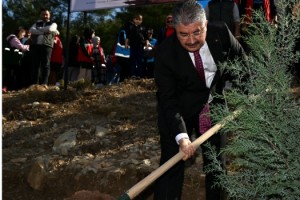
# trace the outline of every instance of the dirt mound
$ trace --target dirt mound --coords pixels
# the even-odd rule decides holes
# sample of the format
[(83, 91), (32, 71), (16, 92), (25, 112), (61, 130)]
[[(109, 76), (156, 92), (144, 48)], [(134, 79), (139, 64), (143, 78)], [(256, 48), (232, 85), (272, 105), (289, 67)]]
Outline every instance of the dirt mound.
[[(126, 81), (118, 85), (106, 86), (98, 89), (88, 86), (84, 83), (78, 83), (69, 86), (67, 90), (55, 87), (46, 88), (38, 86), (33, 86), (25, 90), (5, 93), (2, 97), (3, 105), (2, 125), (3, 129), (2, 139), (3, 153), (3, 198), (7, 200), (58, 199), (107, 199), (121, 195), (157, 168), (159, 164), (160, 150), (156, 124), (156, 113), (155, 86), (154, 81), (151, 79)], [(204, 198), (202, 190), (204, 177), (201, 173), (201, 155), (193, 166), (188, 168), (183, 192), (185, 200)], [(153, 190), (151, 185), (135, 199), (151, 199)]]
[(70, 197), (65, 199), (66, 200), (115, 200), (115, 198), (110, 196), (111, 195), (103, 194), (102, 194), (98, 191), (89, 191), (84, 190), (76, 192), (75, 193), (75, 194)]

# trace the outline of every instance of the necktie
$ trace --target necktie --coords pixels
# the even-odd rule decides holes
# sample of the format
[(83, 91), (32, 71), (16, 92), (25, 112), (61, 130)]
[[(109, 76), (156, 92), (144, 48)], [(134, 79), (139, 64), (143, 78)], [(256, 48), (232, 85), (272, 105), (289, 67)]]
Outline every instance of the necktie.
[[(206, 132), (206, 131), (210, 129), (211, 125), (211, 120), (209, 114), (210, 112), (209, 107), (209, 103), (205, 104), (203, 109), (202, 110), (199, 115), (199, 130), (200, 134), (202, 134)], [(205, 82), (205, 77), (203, 63), (201, 57), (199, 53), (199, 51), (195, 51), (197, 52), (194, 52), (195, 63), (196, 69), (198, 73), (201, 80)]]
[(211, 120), (209, 114), (210, 112), (209, 105), (210, 104), (206, 103), (203, 108), (199, 115), (199, 131), (201, 135), (211, 128)]
[(205, 82), (205, 77), (203, 64), (199, 51), (195, 51), (194, 53), (195, 63), (196, 69), (199, 75), (201, 80)]

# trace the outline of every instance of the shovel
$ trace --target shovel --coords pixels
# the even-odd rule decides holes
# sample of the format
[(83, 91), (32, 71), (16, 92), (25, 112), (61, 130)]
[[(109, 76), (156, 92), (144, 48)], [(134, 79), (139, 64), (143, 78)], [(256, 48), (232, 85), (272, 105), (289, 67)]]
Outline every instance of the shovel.
[[(184, 154), (184, 153), (180, 151), (165, 163), (151, 173), (146, 177), (136, 184), (125, 193), (120, 196), (119, 196), (117, 200), (131, 200), (133, 199), (151, 184), (163, 174), (183, 158)], [(241, 112), (241, 110), (236, 110), (230, 115), (225, 118), (220, 122), (216, 124), (211, 128), (199, 137), (194, 141), (193, 140), (192, 145), (196, 148), (200, 147), (199, 146), (213, 135), (230, 121), (236, 118)]]

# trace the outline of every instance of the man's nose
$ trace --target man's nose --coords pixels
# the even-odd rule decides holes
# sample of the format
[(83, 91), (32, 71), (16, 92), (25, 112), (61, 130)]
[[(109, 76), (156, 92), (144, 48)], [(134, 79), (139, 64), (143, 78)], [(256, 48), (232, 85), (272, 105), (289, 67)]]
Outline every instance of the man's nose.
[(188, 37), (187, 41), (192, 44), (195, 42), (195, 39), (193, 35), (188, 35)]

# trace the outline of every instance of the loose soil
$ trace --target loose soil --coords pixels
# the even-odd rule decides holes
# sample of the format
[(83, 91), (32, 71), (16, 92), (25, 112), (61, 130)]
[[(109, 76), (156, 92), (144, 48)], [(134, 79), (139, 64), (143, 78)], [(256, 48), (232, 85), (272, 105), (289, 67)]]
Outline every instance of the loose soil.
[[(73, 85), (69, 85), (67, 90), (52, 87), (46, 88), (36, 85), (24, 90), (2, 94), (2, 152), (3, 200), (42, 200), (83, 199), (88, 200), (117, 198), (157, 168), (160, 154), (159, 145), (159, 138), (156, 125), (155, 92), (155, 83), (151, 80), (136, 80), (126, 81), (118, 85), (108, 86), (97, 89), (90, 87), (85, 83), (80, 81)], [(201, 154), (199, 154), (195, 163), (187, 166), (182, 198), (184, 200), (196, 200), (204, 199), (204, 181), (205, 177), (202, 172)], [(72, 129), (78, 130), (76, 137), (76, 145), (67, 152), (63, 154), (53, 151), (53, 145), (58, 136)], [(34, 189), (28, 181), (29, 175), (34, 165), (40, 158), (47, 161), (44, 175), (40, 184)], [(153, 184), (151, 184), (134, 199), (151, 200), (153, 195)], [(104, 137), (95, 137), (95, 131), (98, 124), (108, 129)], [(106, 161), (101, 163), (97, 170), (89, 163), (97, 158), (102, 158)], [(300, 94), (299, 88), (293, 88), (292, 92), (299, 98)], [(145, 159), (152, 160), (150, 165), (141, 164)], [(78, 157), (81, 162), (74, 164), (73, 160)], [(151, 143), (150, 147), (142, 148), (145, 144)], [(128, 149), (139, 150), (135, 152), (128, 151)]]
[[(107, 199), (104, 194), (117, 198), (157, 168), (160, 153), (159, 146), (159, 138), (156, 125), (155, 93), (156, 89), (153, 80), (136, 80), (126, 81), (118, 85), (106, 86), (96, 89), (83, 82), (79, 82), (68, 86), (67, 90), (55, 87), (46, 88), (36, 85), (24, 90), (9, 92), (2, 95), (2, 152), (3, 200), (60, 200), (69, 198), (77, 191), (77, 199), (88, 199), (88, 195), (95, 197), (90, 199)], [(190, 200), (204, 199), (204, 175), (202, 174), (201, 155), (199, 155), (199, 161), (187, 168), (183, 191), (183, 200)], [(63, 155), (53, 151), (53, 145), (58, 136), (74, 128), (78, 130), (76, 137), (76, 144), (68, 153)], [(104, 170), (93, 171), (89, 169), (87, 165), (81, 164), (73, 165), (72, 160), (77, 156), (86, 157), (91, 160), (97, 157), (105, 158), (115, 164), (106, 168), (102, 166)], [(46, 173), (38, 187), (34, 189), (28, 182), (28, 177), (39, 157), (47, 161)], [(126, 148), (132, 145), (138, 147), (149, 140), (153, 142), (153, 148), (139, 150), (137, 157), (138, 163), (124, 164), (129, 156)], [(135, 198), (143, 200), (152, 199), (153, 193), (153, 183)], [(103, 138), (95, 137), (95, 127), (99, 124), (107, 128), (108, 132)], [(138, 159), (142, 156), (146, 159), (152, 159), (152, 165), (141, 165)], [(135, 160), (134, 154), (130, 154), (130, 159)]]

